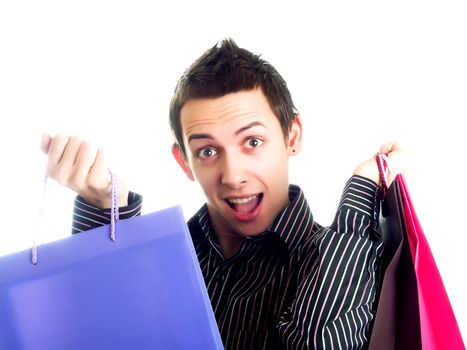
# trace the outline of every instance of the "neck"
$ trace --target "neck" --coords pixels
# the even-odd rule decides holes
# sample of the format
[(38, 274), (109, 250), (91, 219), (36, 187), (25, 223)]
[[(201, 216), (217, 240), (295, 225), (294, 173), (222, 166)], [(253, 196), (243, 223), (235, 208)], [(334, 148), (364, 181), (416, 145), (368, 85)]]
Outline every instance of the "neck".
[(230, 236), (219, 234), (216, 233), (223, 255), (225, 259), (228, 259), (234, 256), (240, 249), (242, 244), (245, 239), (244, 237), (238, 236)]
[(222, 221), (222, 219), (217, 216), (212, 214), (208, 205), (208, 210), (211, 221), (212, 228), (220, 246), (223, 254), (224, 258), (227, 259), (235, 255), (240, 249), (245, 237), (231, 229), (228, 224)]

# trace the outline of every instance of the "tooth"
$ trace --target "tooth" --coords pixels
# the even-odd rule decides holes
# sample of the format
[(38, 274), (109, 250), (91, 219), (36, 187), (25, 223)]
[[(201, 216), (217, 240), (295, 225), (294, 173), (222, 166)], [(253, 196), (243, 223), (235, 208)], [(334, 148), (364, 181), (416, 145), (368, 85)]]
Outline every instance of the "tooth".
[(230, 202), (233, 204), (243, 204), (248, 202), (252, 200), (258, 196), (256, 195), (250, 197), (242, 199), (229, 199), (229, 203)]

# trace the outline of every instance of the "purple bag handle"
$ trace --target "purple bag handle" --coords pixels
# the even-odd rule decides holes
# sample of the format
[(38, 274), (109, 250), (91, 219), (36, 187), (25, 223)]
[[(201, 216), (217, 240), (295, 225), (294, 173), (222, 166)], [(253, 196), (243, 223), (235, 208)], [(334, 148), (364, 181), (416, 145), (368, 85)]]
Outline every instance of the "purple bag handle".
[[(115, 242), (116, 223), (119, 219), (118, 193), (117, 186), (117, 180), (115, 175), (109, 169), (109, 173), (111, 178), (111, 212), (110, 235), (110, 239)], [(38, 214), (39, 220), (38, 226), (42, 226), (44, 214), (44, 205), (45, 191), (47, 183), (48, 178), (46, 174), (43, 182), (42, 195), (40, 209)], [(38, 261), (38, 252), (37, 235), (37, 231), (35, 235), (34, 234), (33, 246), (31, 250), (31, 261), (33, 265), (36, 265)]]
[(111, 177), (111, 195), (112, 199), (111, 204), (111, 216), (110, 233), (110, 237), (113, 242), (115, 242), (115, 225), (119, 218), (118, 194), (117, 185), (117, 180), (115, 175), (109, 169), (109, 173)]

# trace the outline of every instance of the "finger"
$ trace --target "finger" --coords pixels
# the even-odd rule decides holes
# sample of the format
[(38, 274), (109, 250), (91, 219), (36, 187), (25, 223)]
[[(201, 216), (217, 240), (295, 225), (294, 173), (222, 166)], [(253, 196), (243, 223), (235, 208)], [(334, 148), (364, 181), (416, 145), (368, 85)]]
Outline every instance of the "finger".
[(97, 154), (96, 148), (92, 146), (89, 142), (83, 141), (80, 145), (73, 168), (73, 173), (72, 180), (76, 185), (78, 187), (82, 187), (85, 183), (96, 158)]
[(49, 149), (52, 139), (52, 138), (48, 133), (44, 132), (43, 134), (42, 132), (40, 148), (43, 153), (48, 154)]
[(391, 150), (390, 148), (390, 152), (401, 152), (402, 150), (401, 145), (395, 142), (392, 145)]
[(107, 161), (103, 150), (98, 149), (94, 162), (91, 167), (88, 177), (87, 181), (89, 187), (95, 190), (101, 191), (105, 191), (109, 187), (111, 179), (110, 180), (110, 175), (108, 171)]
[(388, 155), (391, 151), (392, 148), (394, 144), (393, 142), (389, 142), (387, 143), (382, 145), (380, 148), (379, 152), (382, 154)]
[(71, 137), (70, 137), (68, 142), (65, 148), (61, 158), (59, 161), (60, 165), (66, 168), (71, 168), (75, 164), (76, 160), (82, 141), (79, 137), (75, 136)]
[(389, 153), (394, 152), (401, 151), (401, 148), (399, 144), (395, 142), (388, 142), (380, 147), (380, 153), (384, 154), (389, 155)]
[(69, 137), (65, 135), (57, 135), (50, 140), (48, 151), (48, 168), (51, 169), (55, 167), (59, 162), (62, 157), (64, 151), (69, 139)]

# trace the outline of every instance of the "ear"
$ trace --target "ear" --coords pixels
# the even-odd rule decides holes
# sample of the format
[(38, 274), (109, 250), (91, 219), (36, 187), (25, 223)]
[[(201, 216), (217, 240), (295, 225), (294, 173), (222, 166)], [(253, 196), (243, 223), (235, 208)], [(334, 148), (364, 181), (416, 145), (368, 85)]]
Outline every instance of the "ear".
[(191, 181), (195, 181), (193, 174), (190, 167), (187, 162), (184, 155), (183, 156), (182, 152), (177, 144), (173, 144), (172, 149), (172, 154), (175, 159), (184, 172)]
[(293, 123), (289, 131), (287, 142), (287, 146), (288, 154), (292, 156), (297, 154), (300, 153), (302, 146), (302, 125), (300, 116), (297, 112), (297, 114), (295, 114)]

